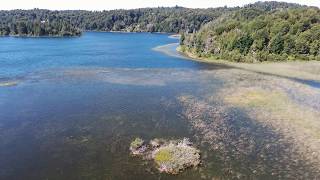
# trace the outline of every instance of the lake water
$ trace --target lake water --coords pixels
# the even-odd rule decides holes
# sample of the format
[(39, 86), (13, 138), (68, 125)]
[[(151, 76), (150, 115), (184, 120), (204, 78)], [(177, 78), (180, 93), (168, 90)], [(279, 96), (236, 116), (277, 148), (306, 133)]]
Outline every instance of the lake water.
[(190, 68), (197, 67), (197, 63), (183, 61), (167, 57), (156, 52), (150, 50), (157, 46), (177, 42), (177, 39), (167, 38), (168, 35), (158, 34), (150, 34), (144, 33), (140, 34), (118, 33), (85, 33), (85, 35), (79, 38), (1, 38), (0, 52), (1, 58), (1, 65), (0, 70), (1, 76), (7, 76), (18, 75), (41, 70), (46, 70), (49, 68), (84, 67), (102, 67), (125, 68)]
[[(0, 86), (0, 179), (13, 180), (27, 179), (40, 180), (123, 179), (171, 179), (254, 178), (262, 178), (283, 177), (288, 174), (293, 176), (298, 168), (302, 169), (302, 173), (307, 172), (304, 165), (295, 162), (287, 170), (287, 161), (276, 162), (284, 156), (283, 146), (279, 146), (267, 153), (276, 159), (257, 159), (259, 146), (256, 153), (243, 156), (232, 152), (231, 147), (228, 154), (210, 148), (208, 144), (199, 142), (200, 137), (183, 114), (185, 108), (178, 100), (181, 96), (190, 95), (204, 101), (209, 91), (212, 96), (224, 84), (223, 79), (217, 78), (210, 73), (227, 67), (214, 66), (187, 60), (178, 56), (170, 56), (152, 49), (158, 46), (179, 42), (165, 34), (133, 33), (108, 33), (88, 32), (78, 38), (22, 38), (4, 37), (0, 38), (0, 83), (14, 82), (9, 86)], [(152, 162), (145, 161), (137, 157), (131, 157), (129, 153), (129, 144), (136, 136), (148, 140), (156, 138), (178, 139), (188, 136), (202, 152), (202, 165), (197, 169), (190, 169), (177, 176), (173, 176), (159, 173)], [(274, 140), (277, 135), (253, 122), (246, 115), (238, 112), (238, 122), (229, 125), (234, 127), (235, 132), (228, 139), (221, 139), (222, 143), (232, 142), (232, 137), (236, 139), (237, 133), (249, 136), (262, 144)], [(249, 133), (244, 133), (241, 130), (244, 126)], [(258, 166), (258, 170), (251, 170), (251, 166)], [(176, 44), (169, 47), (173, 53)], [(232, 158), (232, 162), (224, 160)]]

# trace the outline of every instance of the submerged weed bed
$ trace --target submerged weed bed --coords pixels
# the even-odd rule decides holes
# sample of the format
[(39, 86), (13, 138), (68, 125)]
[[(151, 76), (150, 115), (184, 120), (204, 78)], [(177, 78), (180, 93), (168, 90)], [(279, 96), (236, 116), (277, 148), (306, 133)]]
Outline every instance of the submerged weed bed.
[(0, 82), (0, 87), (9, 87), (18, 85), (19, 82), (17, 81), (6, 81), (4, 82)]

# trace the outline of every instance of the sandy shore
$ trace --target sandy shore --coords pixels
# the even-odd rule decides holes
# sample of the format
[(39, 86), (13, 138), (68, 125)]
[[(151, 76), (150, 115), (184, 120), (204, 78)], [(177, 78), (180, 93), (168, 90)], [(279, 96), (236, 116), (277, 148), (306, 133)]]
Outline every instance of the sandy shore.
[(245, 70), (254, 72), (263, 73), (270, 75), (280, 76), (286, 78), (293, 78), (299, 80), (320, 81), (320, 61), (298, 61), (276, 62), (253, 63), (239, 63), (231, 62), (223, 60), (216, 60), (205, 58), (198, 57), (191, 53), (187, 52), (182, 52), (178, 46), (177, 50), (179, 53), (187, 57), (191, 60), (208, 63), (228, 65), (229, 66)]

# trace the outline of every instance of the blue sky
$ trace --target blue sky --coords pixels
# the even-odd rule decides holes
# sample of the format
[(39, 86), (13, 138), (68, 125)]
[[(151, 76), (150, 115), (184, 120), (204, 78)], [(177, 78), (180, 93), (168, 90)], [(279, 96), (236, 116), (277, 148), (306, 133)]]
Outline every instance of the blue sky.
[[(56, 10), (67, 9), (97, 10), (123, 9), (139, 8), (144, 7), (172, 6), (177, 5), (192, 8), (202, 8), (227, 6), (231, 7), (236, 6), (241, 6), (247, 4), (256, 2), (256, 0), (218, 0), (220, 1), (212, 0), (0, 0), (1, 4), (0, 9), (27, 9), (40, 8)], [(290, 2), (308, 5), (316, 6), (320, 7), (320, 0), (286, 0), (286, 2)]]

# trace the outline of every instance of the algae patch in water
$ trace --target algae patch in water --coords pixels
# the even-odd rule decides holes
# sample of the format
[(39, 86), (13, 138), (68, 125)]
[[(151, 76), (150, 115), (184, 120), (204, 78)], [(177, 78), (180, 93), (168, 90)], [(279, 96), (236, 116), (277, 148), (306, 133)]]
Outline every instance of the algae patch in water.
[[(255, 111), (258, 118), (261, 118), (261, 116), (266, 115), (270, 122), (273, 126), (278, 127), (287, 127), (287, 124), (296, 127), (296, 132), (304, 132), (305, 134), (309, 134), (310, 138), (313, 137), (316, 139), (320, 139), (320, 135), (319, 131), (320, 125), (318, 121), (319, 113), (306, 108), (302, 107), (291, 100), (289, 98), (284, 92), (272, 91), (264, 90), (260, 88), (255, 88), (243, 88), (234, 93), (230, 93), (230, 95), (225, 98), (226, 102), (236, 106), (246, 108), (250, 108)], [(276, 123), (275, 120), (278, 120), (277, 125), (273, 125)], [(287, 123), (285, 126), (284, 123)]]
[(182, 140), (173, 140), (169, 141), (161, 139), (157, 139), (151, 140), (149, 144), (145, 144), (143, 140), (139, 138), (135, 138), (130, 145), (130, 150), (133, 155), (138, 155), (142, 157), (147, 160), (153, 160), (157, 166), (157, 169), (161, 172), (172, 174), (177, 174), (190, 167), (197, 167), (200, 163), (200, 151), (194, 147), (193, 147), (191, 142), (186, 137)]
[(303, 106), (295, 102), (283, 91), (269, 90), (256, 87), (251, 87), (249, 88), (238, 88), (236, 92), (229, 92), (225, 99), (225, 101), (233, 106), (243, 108), (251, 117), (256, 119), (260, 123), (269, 126), (275, 131), (282, 134), (287, 141), (294, 144), (301, 157), (305, 158), (306, 161), (318, 170), (320, 169), (320, 133), (319, 112), (305, 106)]

